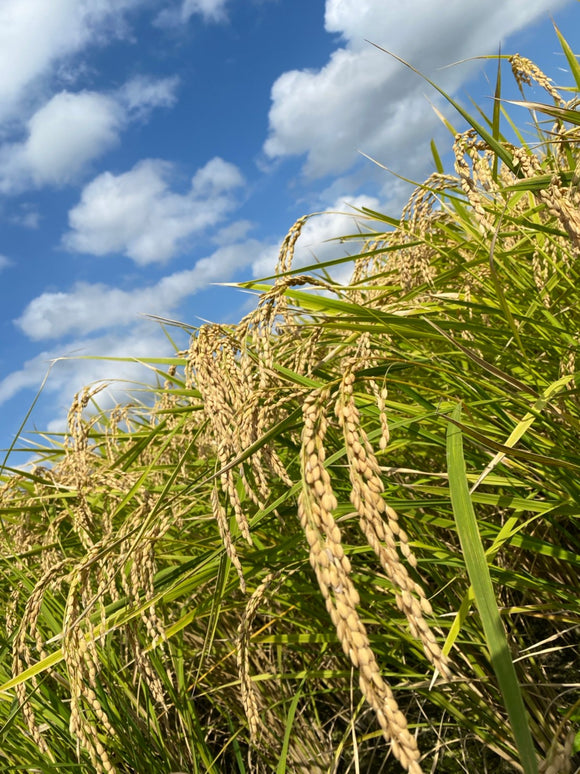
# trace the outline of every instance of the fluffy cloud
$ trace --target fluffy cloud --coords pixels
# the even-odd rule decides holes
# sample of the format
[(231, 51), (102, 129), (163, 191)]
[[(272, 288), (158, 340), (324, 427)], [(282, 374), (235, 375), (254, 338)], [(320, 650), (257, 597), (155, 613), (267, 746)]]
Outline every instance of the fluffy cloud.
[[(321, 70), (297, 70), (284, 73), (273, 85), (269, 136), (264, 145), (265, 154), (271, 158), (306, 154), (305, 174), (313, 178), (344, 172), (356, 163), (358, 149), (393, 166), (404, 156), (406, 173), (425, 160), (415, 151), (419, 142), (437, 127), (437, 121), (424, 97), (425, 83), (389, 56), (368, 44), (369, 40), (403, 57), (428, 74), (448, 63), (451, 50), (455, 60), (497, 51), (499, 29), (506, 37), (544, 14), (565, 4), (568, 0), (492, 0), (488, 2), (467, 4), (462, 0), (434, 3), (430, 0), (411, 0), (407, 3), (385, 3), (381, 0), (327, 0), (325, 20), (326, 31), (341, 34), (344, 45), (335, 51)], [(472, 73), (472, 65), (443, 70), (437, 74), (437, 82), (451, 92)]]
[(201, 198), (211, 198), (225, 191), (241, 186), (244, 181), (240, 172), (236, 166), (218, 157), (214, 157), (201, 168), (197, 171), (192, 180), (192, 192), (194, 196)]
[(0, 271), (10, 266), (13, 263), (4, 255), (0, 254)]
[(148, 314), (167, 316), (180, 305), (183, 300), (206, 287), (212, 282), (228, 280), (235, 272), (275, 250), (272, 246), (251, 239), (244, 242), (220, 247), (209, 256), (198, 261), (192, 269), (174, 273), (163, 278), (157, 283), (147, 287), (127, 291), (101, 284), (77, 283), (70, 292), (46, 292), (31, 301), (15, 324), (31, 339), (36, 340), (56, 338), (72, 333), (85, 335), (94, 331), (134, 324), (139, 315)]
[(117, 140), (121, 117), (116, 102), (111, 98), (92, 92), (73, 94), (65, 91), (56, 95), (32, 116), (28, 124), (28, 138), (22, 143), (4, 145), (0, 150), (0, 189), (5, 193), (17, 191), (30, 185), (39, 186), (47, 184), (59, 185), (73, 181), (88, 162), (112, 146)]
[(15, 193), (32, 186), (61, 185), (74, 181), (90, 162), (118, 143), (120, 130), (131, 120), (144, 119), (154, 107), (169, 107), (174, 103), (177, 78), (156, 79), (142, 77), (133, 78), (114, 95), (85, 91), (77, 93), (63, 91), (55, 95), (29, 119), (27, 129), (28, 136), (23, 142), (6, 144), (0, 148), (0, 192)]
[(69, 212), (70, 231), (64, 237), (64, 245), (71, 250), (96, 255), (123, 253), (140, 265), (167, 261), (178, 252), (187, 238), (219, 223), (235, 204), (232, 191), (243, 184), (243, 178), (236, 166), (216, 157), (210, 161), (194, 175), (189, 192), (182, 194), (171, 192), (168, 182), (172, 167), (166, 162), (149, 159), (138, 163), (129, 172), (116, 176), (108, 172), (101, 174), (84, 188), (79, 204)]
[(12, 115), (29, 96), (30, 90), (42, 76), (46, 76), (60, 61), (88, 45), (123, 33), (123, 15), (129, 9), (141, 4), (144, 0), (49, 0), (3, 0), (0, 6), (0, 121)]

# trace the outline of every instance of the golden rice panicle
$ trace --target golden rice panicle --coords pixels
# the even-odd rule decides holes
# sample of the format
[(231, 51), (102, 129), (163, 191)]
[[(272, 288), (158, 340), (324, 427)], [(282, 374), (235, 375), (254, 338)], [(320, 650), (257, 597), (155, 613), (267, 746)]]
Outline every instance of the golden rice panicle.
[(242, 343), (241, 354), (247, 368), (257, 371), (259, 390), (262, 396), (270, 386), (278, 386), (279, 377), (273, 366), (273, 341), (276, 346), (276, 361), (279, 363), (288, 359), (288, 351), (296, 353), (296, 340), (303, 332), (303, 325), (295, 323), (286, 292), (290, 288), (308, 285), (326, 290), (333, 291), (336, 287), (327, 282), (309, 275), (278, 276), (272, 287), (261, 295), (255, 310), (243, 319), (237, 328), (237, 336)]
[[(553, 173), (550, 183), (546, 188), (540, 188), (535, 194), (545, 206), (549, 214), (558, 219), (566, 232), (575, 250), (580, 249), (580, 194), (576, 185), (566, 186), (561, 181), (560, 170), (556, 169)], [(545, 173), (538, 158), (523, 148), (516, 148), (513, 153), (514, 157), (517, 161), (522, 172), (529, 178)], [(565, 259), (565, 253), (561, 256)]]
[[(218, 459), (220, 488), (231, 507), (241, 534), (248, 543), (252, 543), (247, 505), (242, 500), (238, 483), (242, 484), (243, 490), (252, 505), (261, 509), (270, 493), (272, 474), (291, 486), (292, 482), (274, 446), (264, 445), (243, 462), (232, 466), (233, 462), (258, 440), (274, 422), (278, 421), (289, 396), (280, 397), (280, 379), (273, 366), (272, 341), (276, 341), (276, 357), (284, 357), (287, 341), (294, 348), (293, 357), (297, 356), (290, 316), (286, 314), (287, 301), (284, 293), (289, 286), (312, 283), (328, 289), (328, 284), (308, 277), (279, 277), (272, 288), (261, 296), (257, 308), (233, 328), (221, 325), (203, 325), (191, 340), (185, 372), (187, 386), (196, 388), (201, 394), (204, 418), (207, 424), (206, 436)], [(224, 510), (217, 492), (212, 493), (212, 508), (228, 553), (241, 576), (241, 568)], [(291, 229), (282, 247), (278, 268), (284, 272), (290, 268), (295, 245), (306, 218), (302, 218)]]
[[(16, 676), (32, 665), (38, 658), (42, 659), (45, 655), (41, 639), (37, 635), (37, 624), (43, 599), (47, 589), (56, 583), (68, 560), (63, 560), (44, 573), (27, 600), (21, 619), (17, 627), (12, 647), (12, 672)], [(15, 694), (22, 711), (23, 717), (31, 736), (41, 752), (49, 755), (49, 748), (42, 734), (35, 715), (28, 699), (26, 683), (21, 683), (15, 687)], [(34, 659), (28, 641), (31, 637), (35, 640), (37, 652)], [(31, 683), (34, 690), (37, 685), (36, 678), (32, 678)]]
[[(157, 612), (155, 604), (151, 603), (145, 606), (142, 602), (152, 600), (155, 595), (153, 580), (156, 570), (156, 566), (154, 545), (156, 538), (145, 534), (140, 541), (132, 547), (130, 559), (130, 569), (128, 573), (121, 573), (123, 587), (128, 598), (136, 608), (141, 610), (140, 617), (143, 622), (151, 648), (158, 646), (165, 641), (165, 632), (163, 622)], [(164, 712), (168, 709), (165, 696), (165, 692), (161, 681), (152, 667), (148, 653), (144, 652), (137, 637), (131, 637), (130, 643), (135, 661), (136, 670), (147, 685), (155, 702)], [(173, 681), (173, 673), (171, 668), (166, 668), (167, 680)]]
[(516, 54), (508, 57), (514, 77), (522, 95), (524, 94), (523, 85), (531, 86), (535, 82), (542, 88), (558, 103), (563, 103), (562, 97), (558, 91), (554, 86), (552, 80), (547, 76), (543, 72), (536, 64), (529, 59)]
[(549, 264), (548, 259), (544, 251), (537, 248), (534, 251), (532, 257), (532, 270), (534, 282), (538, 291), (541, 295), (542, 301), (545, 306), (549, 307), (550, 303), (549, 296), (545, 290), (549, 277)]
[(219, 493), (217, 487), (213, 487), (211, 493), (211, 498), (212, 512), (217, 524), (224, 547), (229, 558), (237, 572), (240, 583), (241, 590), (245, 593), (246, 585), (241, 564), (233, 539), (225, 510), (220, 500)]
[(271, 337), (278, 320), (282, 320), (284, 330), (292, 327), (291, 317), (288, 313), (288, 300), (284, 292), (289, 285), (303, 284), (311, 279), (283, 276), (291, 269), (296, 243), (308, 216), (303, 216), (296, 221), (287, 234), (280, 248), (275, 272), (276, 280), (271, 289), (261, 295), (256, 308), (240, 322), (237, 328), (239, 339), (243, 342), (242, 355), (248, 356), (248, 343), (257, 357), (257, 365), (260, 388), (265, 388), (269, 380), (268, 372), (272, 371), (273, 358), (271, 343)]
[[(385, 404), (388, 394), (385, 383), (381, 388), (375, 380), (371, 378), (368, 383), (376, 400), (379, 413), (379, 419), (381, 427), (381, 437), (379, 441), (379, 447), (383, 452), (388, 445), (390, 438), (390, 434)], [(373, 348), (370, 332), (362, 332), (358, 342), (355, 355), (349, 362), (356, 365), (359, 369), (371, 368), (373, 364), (373, 358), (372, 354)], [(347, 369), (348, 364), (344, 363)]]
[(60, 479), (66, 480), (68, 487), (74, 487), (76, 494), (76, 501), (71, 505), (72, 521), (73, 527), (85, 550), (89, 551), (98, 539), (103, 526), (92, 511), (87, 494), (95, 489), (95, 485), (90, 434), (98, 418), (85, 419), (83, 413), (89, 403), (106, 385), (102, 384), (92, 388), (88, 387), (75, 395), (68, 413), (68, 433), (64, 443), (65, 453), (55, 471)]
[(373, 381), (373, 388), (377, 401), (377, 405), (381, 427), (381, 436), (379, 442), (379, 447), (381, 451), (385, 451), (390, 440), (390, 433), (388, 419), (386, 409), (386, 401), (388, 397), (388, 391), (385, 385), (381, 389)]
[[(576, 354), (574, 350), (570, 348), (565, 354), (560, 362), (559, 369), (560, 375), (561, 377), (570, 376), (574, 376), (576, 373)], [(572, 380), (568, 385), (568, 389), (575, 389)]]
[[(246, 540), (251, 543), (247, 514), (242, 504), (230, 463), (243, 451), (244, 446), (239, 433), (239, 417), (243, 411), (248, 390), (240, 378), (240, 369), (236, 359), (238, 348), (232, 337), (224, 327), (214, 325), (201, 327), (196, 337), (192, 337), (186, 368), (187, 386), (195, 386), (201, 394), (204, 410), (204, 416), (209, 426), (208, 433), (217, 456), (221, 472), (219, 478), (222, 490), (231, 504), (240, 531)], [(214, 497), (213, 502), (213, 511), (223, 536), (230, 529)], [(231, 534), (228, 538), (229, 552), (233, 557)]]
[(335, 406), (335, 413), (344, 436), (351, 486), (351, 501), (359, 515), (359, 521), (361, 529), (393, 586), (397, 605), (406, 616), (412, 635), (421, 641), (426, 655), (443, 677), (448, 678), (450, 674), (447, 660), (424, 617), (432, 614), (432, 609), (421, 586), (413, 580), (399, 556), (399, 550), (412, 567), (416, 567), (417, 562), (408, 542), (408, 536), (399, 524), (396, 512), (385, 503), (382, 494), (384, 490), (379, 465), (367, 436), (361, 425), (359, 412), (354, 401), (354, 373), (348, 369), (343, 376)]
[(434, 221), (439, 218), (441, 214), (432, 212), (432, 200), (431, 193), (421, 187), (417, 187), (411, 196), (405, 207), (398, 227), (394, 233), (389, 236), (387, 242), (395, 241), (405, 246), (391, 254), (390, 261), (397, 271), (400, 283), (403, 289), (407, 291), (425, 284), (429, 286), (435, 274), (433, 259), (436, 253), (426, 236), (431, 228)]
[(415, 737), (409, 732), (406, 718), (400, 710), (389, 686), (383, 679), (364, 626), (357, 611), (360, 599), (350, 577), (351, 566), (342, 546), (341, 532), (332, 514), (337, 505), (329, 474), (324, 466), (325, 455), (324, 442), (327, 426), (325, 411), (330, 397), (328, 388), (312, 392), (306, 399), (303, 410), (304, 422), (301, 443), (302, 486), (298, 501), (298, 513), (310, 550), (310, 561), (343, 650), (358, 670), (361, 691), (373, 709), (386, 739), (390, 741), (393, 753), (405, 770), (415, 774), (420, 774), (419, 753)]
[[(252, 542), (247, 513), (244, 507), (236, 484), (235, 471), (230, 465), (255, 439), (247, 437), (253, 426), (246, 416), (255, 404), (255, 387), (251, 370), (240, 367), (239, 356), (240, 349), (233, 333), (224, 326), (206, 325), (201, 327), (191, 341), (188, 353), (185, 373), (187, 386), (200, 391), (203, 408), (203, 418), (207, 425), (206, 436), (218, 461), (218, 478), (221, 490), (232, 507), (240, 532), (248, 543)], [(238, 573), (243, 588), (244, 586), (241, 565), (235, 549), (228, 521), (217, 490), (212, 488), (211, 500), (213, 513), (227, 552)], [(255, 489), (250, 486), (243, 466), (238, 466), (240, 477), (251, 502), (259, 502)], [(254, 478), (257, 482), (257, 490), (263, 494), (266, 487), (266, 480), (258, 461), (254, 466)]]
[(303, 216), (296, 221), (287, 234), (280, 248), (275, 274), (278, 276), (291, 270), (296, 243), (309, 216)]
[[(383, 261), (382, 252), (388, 241), (388, 234), (383, 238), (378, 236), (365, 243), (360, 256), (355, 259), (353, 271), (350, 280), (349, 284), (351, 288), (348, 292), (350, 297), (354, 303), (362, 303), (368, 296), (368, 291), (367, 286), (369, 279), (378, 273), (378, 267), (382, 265)], [(361, 284), (360, 288), (354, 287)]]
[(558, 219), (566, 232), (576, 250), (580, 249), (580, 196), (575, 188), (564, 187), (559, 175), (556, 171), (548, 188), (539, 191), (539, 197), (545, 203), (549, 213)]
[(249, 648), (252, 623), (262, 600), (272, 581), (280, 572), (268, 573), (262, 582), (253, 593), (247, 603), (237, 631), (237, 662), (241, 693), (242, 704), (247, 717), (251, 740), (256, 743), (260, 726), (258, 696), (251, 680), (249, 664)]
[[(494, 230), (493, 216), (488, 214), (485, 209), (486, 200), (482, 190), (477, 184), (472, 168), (476, 166), (481, 177), (482, 169), (481, 165), (474, 164), (474, 150), (482, 148), (472, 129), (456, 135), (453, 147), (454, 157), (454, 164), (462, 189), (465, 194), (479, 225), (480, 234), (485, 235)], [(471, 165), (466, 161), (466, 156), (470, 159)]]
[[(287, 582), (291, 575), (299, 571), (298, 567), (292, 570), (278, 570), (267, 574), (248, 600), (238, 627), (236, 640), (237, 650), (236, 655), (242, 704), (247, 719), (250, 736), (251, 748), (270, 749), (277, 749), (284, 734), (284, 720), (278, 716), (268, 700), (263, 698), (252, 679), (250, 669), (250, 644), (254, 619), (266, 594), (275, 600), (277, 590), (281, 584)], [(308, 717), (302, 718), (298, 712), (294, 722), (294, 732), (291, 736), (287, 753), (288, 770), (302, 774), (322, 774), (329, 771), (332, 765), (332, 749), (328, 744), (328, 738), (326, 734), (321, 733), (321, 728)], [(261, 647), (257, 647), (255, 656), (258, 663), (265, 656)], [(249, 767), (251, 771), (263, 771), (258, 765), (254, 768), (250, 759)]]
[(403, 233), (409, 232), (413, 234), (425, 234), (435, 219), (439, 220), (442, 214), (438, 209), (440, 202), (438, 195), (439, 191), (445, 191), (457, 185), (459, 181), (456, 176), (436, 172), (430, 175), (423, 183), (415, 188), (402, 210), (398, 228), (400, 233), (393, 232), (398, 237)]
[(82, 591), (87, 585), (86, 577), (91, 560), (96, 554), (95, 550), (83, 568), (77, 569), (73, 574), (67, 598), (63, 623), (62, 650), (69, 681), (71, 715), (69, 729), (72, 737), (77, 738), (88, 754), (97, 774), (116, 774), (116, 770), (111, 761), (107, 751), (102, 743), (99, 728), (111, 737), (115, 733), (97, 697), (95, 690), (98, 683), (98, 664), (91, 630), (86, 631), (83, 620), (86, 609), (86, 601)]

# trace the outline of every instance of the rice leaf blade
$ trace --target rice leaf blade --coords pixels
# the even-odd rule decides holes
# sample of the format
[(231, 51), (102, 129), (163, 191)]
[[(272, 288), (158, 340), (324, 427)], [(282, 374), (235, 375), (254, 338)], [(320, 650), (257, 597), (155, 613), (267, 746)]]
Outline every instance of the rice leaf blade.
[[(451, 502), (467, 570), (473, 589), (476, 604), (479, 611), (491, 660), (501, 691), (525, 774), (538, 774), (538, 766), (522, 694), (494, 593), (490, 573), (469, 492), (463, 448), (462, 432), (453, 421), (447, 427), (447, 456)], [(453, 412), (452, 419), (459, 424), (461, 417), (461, 404), (458, 403)]]

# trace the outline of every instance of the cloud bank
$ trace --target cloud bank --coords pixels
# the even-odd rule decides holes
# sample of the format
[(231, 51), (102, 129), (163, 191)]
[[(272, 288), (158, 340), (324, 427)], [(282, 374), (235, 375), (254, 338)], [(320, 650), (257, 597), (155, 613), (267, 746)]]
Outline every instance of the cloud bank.
[(210, 255), (199, 260), (192, 269), (176, 272), (164, 277), (158, 282), (145, 287), (127, 291), (100, 283), (77, 283), (69, 292), (45, 292), (30, 302), (16, 324), (25, 335), (33, 340), (61, 338), (72, 333), (79, 335), (86, 335), (95, 331), (134, 324), (140, 315), (147, 314), (167, 316), (186, 299), (214, 282), (227, 280), (237, 271), (262, 260), (262, 255), (271, 255), (277, 248), (273, 246), (251, 239), (244, 242), (220, 247)]
[[(281, 75), (272, 86), (268, 136), (263, 150), (270, 159), (306, 155), (303, 172), (312, 179), (344, 173), (357, 163), (359, 150), (392, 166), (405, 157), (405, 171), (412, 174), (413, 166), (421, 166), (425, 156), (418, 149), (439, 124), (424, 95), (430, 89), (420, 77), (366, 41), (371, 41), (401, 56), (429, 76), (437, 69), (461, 59), (497, 51), (501, 33), (505, 37), (564, 5), (568, 0), (489, 0), (485, 3), (466, 3), (462, 0), (448, 0), (444, 3), (427, 0), (409, 0), (405, 4), (380, 0), (326, 0), (325, 27), (329, 33), (338, 34), (343, 45), (335, 50), (326, 65), (318, 70), (292, 70)], [(453, 92), (473, 70), (474, 63), (437, 72), (437, 82), (447, 91)]]

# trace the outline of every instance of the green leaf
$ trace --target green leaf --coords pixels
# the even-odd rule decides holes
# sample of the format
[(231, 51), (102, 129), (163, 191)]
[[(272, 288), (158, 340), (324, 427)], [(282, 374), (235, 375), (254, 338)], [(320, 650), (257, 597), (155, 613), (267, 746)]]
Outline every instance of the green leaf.
[(292, 700), (288, 713), (281, 753), (276, 770), (276, 774), (285, 774), (286, 770), (286, 764), (290, 740), (293, 723), (298, 703), (302, 695), (302, 690), (305, 679), (304, 677)]
[(555, 23), (554, 26), (555, 30), (560, 42), (563, 51), (565, 55), (572, 74), (576, 83), (577, 88), (580, 89), (580, 66), (577, 59), (569, 45), (556, 25)]
[(537, 774), (538, 766), (523, 698), (498, 607), (472, 501), (470, 497), (463, 450), (462, 432), (457, 425), (461, 419), (461, 404), (457, 404), (452, 415), (454, 421), (447, 426), (447, 457), (450, 493), (453, 512), (469, 578), (472, 585), (476, 604), (480, 614), (492, 665), (497, 678), (525, 774)]
[(564, 108), (552, 105), (530, 101), (526, 101), (506, 100), (507, 103), (519, 106), (548, 115), (561, 121), (571, 123), (575, 125), (580, 125), (580, 111), (574, 109)]

